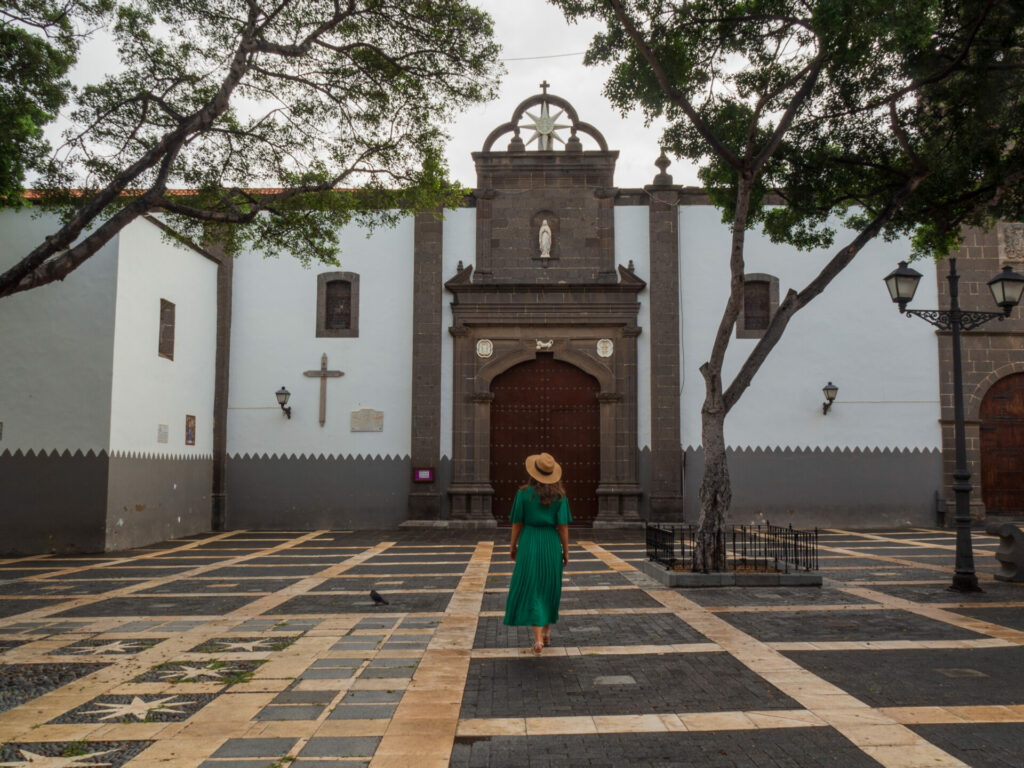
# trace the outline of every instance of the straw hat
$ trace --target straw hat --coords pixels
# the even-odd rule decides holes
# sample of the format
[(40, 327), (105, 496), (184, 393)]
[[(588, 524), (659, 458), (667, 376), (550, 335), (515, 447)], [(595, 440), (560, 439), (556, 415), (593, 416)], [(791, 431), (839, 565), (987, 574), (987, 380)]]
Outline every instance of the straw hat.
[(529, 475), (542, 484), (553, 484), (560, 481), (562, 474), (562, 468), (551, 455), (545, 452), (536, 455), (532, 455), (527, 458), (525, 462), (525, 466)]

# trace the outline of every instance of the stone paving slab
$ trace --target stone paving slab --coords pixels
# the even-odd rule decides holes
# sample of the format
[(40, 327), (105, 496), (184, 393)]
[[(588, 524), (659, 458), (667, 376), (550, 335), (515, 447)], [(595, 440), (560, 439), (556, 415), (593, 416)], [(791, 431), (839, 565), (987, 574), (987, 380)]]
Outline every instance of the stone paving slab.
[[(552, 646), (593, 646), (664, 645), (680, 643), (705, 643), (707, 639), (673, 615), (666, 614), (617, 615), (570, 615), (561, 617), (552, 632)], [(528, 627), (506, 627), (500, 617), (480, 617), (473, 648), (525, 648), (532, 645), (532, 635)]]
[[(586, 714), (593, 715), (728, 711), (748, 709), (790, 709), (798, 706), (795, 702), (723, 652), (696, 655), (686, 654), (555, 657), (528, 659), (475, 659), (471, 661), (462, 704), (461, 717), (542, 717)], [(632, 678), (633, 683), (609, 683), (601, 678)]]
[(761, 641), (798, 641), (867, 640), (883, 641), (896, 640), (981, 639), (984, 635), (904, 611), (894, 610), (871, 610), (825, 611), (803, 610), (804, 611), (761, 613), (755, 612), (733, 613), (728, 616), (728, 622)]
[(922, 725), (911, 726), (912, 730), (974, 768), (1018, 768), (1024, 764), (1024, 723), (974, 723), (968, 724)]
[(1024, 689), (1018, 676), (1024, 669), (1024, 646), (1002, 648), (978, 648), (969, 650), (937, 649), (850, 651), (839, 654), (820, 652), (788, 652), (783, 655), (874, 707), (970, 705), (1024, 705)]
[(472, 738), (456, 738), (450, 765), (454, 768), (517, 768), (528, 764), (532, 768), (620, 768), (627, 765), (632, 767), (717, 768), (775, 768), (782, 766), (797, 768), (875, 768), (879, 764), (859, 750), (835, 730), (824, 728), (786, 731), (784, 740), (774, 733), (725, 731), (698, 733), (634, 733), (614, 734)]
[[(507, 553), (508, 530), (403, 529), (380, 531), (206, 533), (111, 555), (0, 562), (0, 606), (19, 610), (0, 619), (0, 763), (25, 768), (35, 765), (126, 765), (130, 768), (334, 768), (408, 766), (698, 765), (719, 768), (802, 768), (806, 766), (1014, 766), (1024, 739), (1023, 587), (993, 582), (992, 538), (975, 537), (984, 594), (949, 593), (954, 538), (945, 531), (821, 532), (825, 587), (666, 590), (637, 572), (644, 559), (643, 532), (575, 529), (554, 642), (538, 656), (525, 649), (529, 631), (500, 623), (513, 564)], [(392, 604), (376, 607), (368, 597), (373, 587)]]

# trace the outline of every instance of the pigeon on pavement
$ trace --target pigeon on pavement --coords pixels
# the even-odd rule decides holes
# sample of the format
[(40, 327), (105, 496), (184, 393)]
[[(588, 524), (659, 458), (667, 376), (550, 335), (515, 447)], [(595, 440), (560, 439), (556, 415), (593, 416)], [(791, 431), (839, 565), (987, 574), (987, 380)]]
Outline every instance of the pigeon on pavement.
[(373, 600), (375, 604), (380, 605), (389, 605), (388, 601), (387, 601), (378, 593), (374, 590), (371, 589), (370, 596)]

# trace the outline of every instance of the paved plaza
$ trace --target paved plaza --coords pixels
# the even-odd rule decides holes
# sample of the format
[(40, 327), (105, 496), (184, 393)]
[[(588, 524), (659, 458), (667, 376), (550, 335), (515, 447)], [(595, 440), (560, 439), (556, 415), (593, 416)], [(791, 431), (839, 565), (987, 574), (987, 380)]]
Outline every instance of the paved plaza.
[[(532, 654), (528, 629), (503, 627), (501, 616), (512, 569), (505, 532), (414, 530), (393, 531), (235, 532), (207, 534), (123, 553), (77, 557), (45, 556), (0, 559), (0, 767), (258, 768), (655, 766), (745, 768), (897, 766), (1023, 768), (1024, 759), (1024, 586), (995, 582), (995, 538), (976, 533), (975, 550), (983, 594), (949, 593), (955, 537), (946, 530), (823, 531), (820, 540), (824, 587), (665, 589), (636, 570), (644, 556), (642, 531), (575, 531), (559, 622), (543, 655)], [(376, 606), (368, 595), (373, 587), (390, 603)]]

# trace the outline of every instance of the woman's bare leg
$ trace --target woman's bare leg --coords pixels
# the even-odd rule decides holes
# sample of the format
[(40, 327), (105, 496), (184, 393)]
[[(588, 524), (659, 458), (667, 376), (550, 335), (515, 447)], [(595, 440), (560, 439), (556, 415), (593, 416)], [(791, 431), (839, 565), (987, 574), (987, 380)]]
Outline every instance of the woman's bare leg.
[(546, 646), (550, 644), (550, 637), (551, 635), (550, 624), (548, 624), (543, 626), (542, 631), (542, 636), (543, 644)]
[(532, 626), (531, 628), (534, 638), (534, 643), (533, 650), (536, 651), (543, 647), (543, 628), (539, 626)]

